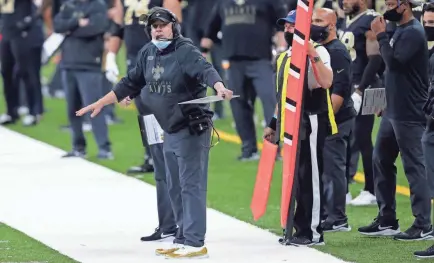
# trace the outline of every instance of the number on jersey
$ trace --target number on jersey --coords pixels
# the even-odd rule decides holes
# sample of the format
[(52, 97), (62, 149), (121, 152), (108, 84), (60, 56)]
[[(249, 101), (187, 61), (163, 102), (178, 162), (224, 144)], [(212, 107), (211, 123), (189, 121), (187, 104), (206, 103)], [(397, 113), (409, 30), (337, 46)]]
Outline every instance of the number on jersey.
[[(126, 25), (130, 25), (133, 23), (133, 19), (135, 18), (139, 18), (139, 17), (148, 13), (148, 10), (149, 0), (125, 0), (124, 4), (126, 8), (126, 10), (124, 16), (124, 24)], [(144, 23), (142, 22), (138, 22), (142, 24)]]
[(339, 37), (341, 41), (346, 47), (351, 57), (351, 58), (353, 62), (355, 60), (357, 56), (356, 51), (354, 46), (355, 44), (355, 38), (353, 32), (349, 31), (343, 32), (341, 31), (339, 35), (341, 36)]
[(15, 1), (16, 0), (0, 0), (0, 13), (3, 14), (10, 14), (14, 13)]

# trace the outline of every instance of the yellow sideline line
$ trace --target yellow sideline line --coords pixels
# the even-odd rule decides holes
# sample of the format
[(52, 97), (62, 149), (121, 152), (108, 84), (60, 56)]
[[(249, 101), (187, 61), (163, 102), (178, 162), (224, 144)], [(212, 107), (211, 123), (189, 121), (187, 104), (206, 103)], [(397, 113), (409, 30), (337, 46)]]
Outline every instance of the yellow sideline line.
[[(216, 131), (219, 133), (221, 139), (224, 141), (236, 144), (241, 145), (241, 140), (239, 136), (232, 134), (219, 130)], [(396, 188), (396, 192), (402, 195), (406, 196), (410, 196), (410, 191), (408, 187), (397, 185)], [(358, 171), (354, 177), (355, 182), (364, 183), (365, 181), (364, 174), (359, 172)], [(132, 104), (128, 107), (122, 109), (129, 110), (135, 110), (135, 106), (136, 105)], [(262, 142), (258, 142), (258, 146), (259, 150), (262, 150), (263, 146)]]

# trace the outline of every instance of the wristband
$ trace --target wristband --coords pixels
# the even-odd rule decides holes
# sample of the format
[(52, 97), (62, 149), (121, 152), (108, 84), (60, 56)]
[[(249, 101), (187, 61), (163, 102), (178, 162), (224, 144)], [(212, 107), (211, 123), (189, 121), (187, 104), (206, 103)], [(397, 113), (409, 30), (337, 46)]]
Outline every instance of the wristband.
[(275, 132), (277, 124), (277, 119), (274, 115), (273, 117), (268, 125), (268, 127), (274, 130)]
[(114, 22), (110, 25), (109, 33), (113, 36), (118, 37), (122, 39), (123, 39), (124, 29), (124, 27)]

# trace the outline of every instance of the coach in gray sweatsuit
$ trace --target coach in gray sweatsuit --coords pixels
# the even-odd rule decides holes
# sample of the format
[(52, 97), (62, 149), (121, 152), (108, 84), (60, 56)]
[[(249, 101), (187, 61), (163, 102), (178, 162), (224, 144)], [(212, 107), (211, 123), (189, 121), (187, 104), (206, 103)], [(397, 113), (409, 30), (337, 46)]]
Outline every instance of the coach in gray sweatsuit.
[[(106, 3), (102, 0), (70, 0), (63, 4), (60, 11), (54, 18), (54, 29), (56, 33), (66, 34), (66, 37), (62, 47), (62, 82), (66, 95), (68, 117), (71, 125), (72, 133), (72, 143), (73, 148), (71, 152), (67, 153), (64, 157), (84, 157), (86, 154), (86, 143), (82, 128), (82, 119), (74, 113), (80, 109), (82, 105), (87, 105), (99, 99), (104, 94), (103, 90), (101, 74), (102, 66), (102, 57), (104, 49), (104, 41), (103, 36), (109, 25), (109, 21), (106, 14), (107, 10)], [(103, 114), (91, 119), (92, 129), (99, 148), (98, 158), (103, 159), (109, 159), (113, 158), (109, 141), (107, 125)]]

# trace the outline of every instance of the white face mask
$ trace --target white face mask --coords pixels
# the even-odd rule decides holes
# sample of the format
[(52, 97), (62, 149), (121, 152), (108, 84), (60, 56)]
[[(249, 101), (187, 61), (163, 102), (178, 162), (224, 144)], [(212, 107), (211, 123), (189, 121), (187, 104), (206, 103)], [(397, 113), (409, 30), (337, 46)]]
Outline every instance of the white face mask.
[(152, 40), (152, 43), (160, 50), (162, 50), (168, 47), (172, 41), (164, 40), (165, 41), (157, 40)]

